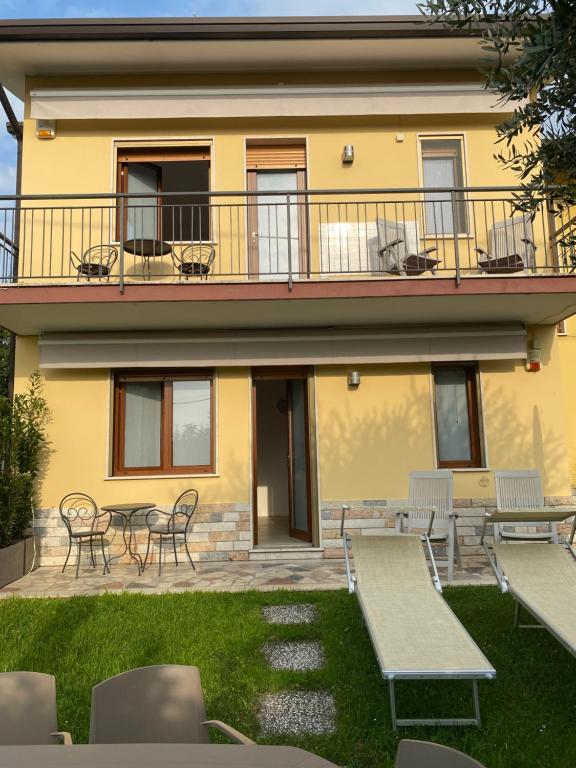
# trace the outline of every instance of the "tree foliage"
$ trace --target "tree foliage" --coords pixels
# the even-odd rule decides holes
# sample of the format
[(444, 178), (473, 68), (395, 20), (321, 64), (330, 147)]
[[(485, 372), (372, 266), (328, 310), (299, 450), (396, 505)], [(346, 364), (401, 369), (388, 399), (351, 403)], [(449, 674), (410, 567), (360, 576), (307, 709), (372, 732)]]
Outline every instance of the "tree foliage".
[[(501, 164), (517, 173), (521, 190), (516, 199), (518, 209), (534, 212), (543, 199), (549, 199), (552, 188), (556, 211), (570, 210), (576, 200), (576, 0), (473, 0), (467, 3), (456, 0), (428, 0), (417, 5), (434, 22), (443, 22), (462, 30), (480, 30), (487, 56), (485, 85), (498, 94), (503, 102), (511, 102), (514, 109), (512, 115), (497, 127), (498, 141), (501, 146), (496, 155)], [(576, 245), (576, 219), (566, 228), (559, 242), (573, 252)], [(566, 218), (571, 221), (575, 213), (573, 209)]]
[(15, 395), (12, 400), (5, 396), (0, 396), (0, 548), (22, 537), (26, 529), (30, 526), (34, 501), (35, 482), (41, 470), (47, 448), (46, 424), (48, 416), (47, 405), (42, 393), (42, 379), (37, 371), (30, 376), (28, 390), (24, 393)]

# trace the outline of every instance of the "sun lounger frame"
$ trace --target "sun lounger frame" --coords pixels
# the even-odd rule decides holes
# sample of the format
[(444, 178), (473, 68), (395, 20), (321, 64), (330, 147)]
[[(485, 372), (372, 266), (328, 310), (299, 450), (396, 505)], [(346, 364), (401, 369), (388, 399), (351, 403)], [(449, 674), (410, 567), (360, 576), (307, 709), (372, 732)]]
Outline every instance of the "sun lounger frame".
[[(562, 544), (542, 543), (542, 546), (561, 546), (565, 548), (575, 561), (576, 555), (573, 545), (576, 532), (576, 507), (550, 507), (544, 509), (524, 510), (500, 510), (492, 514), (487, 513), (483, 525), (480, 543), (486, 555), (497, 580), (502, 593), (510, 593), (515, 601), (515, 609), (514, 626), (523, 629), (545, 629), (572, 654), (576, 656), (575, 649), (567, 643), (555, 630), (554, 626), (547, 622), (531, 607), (526, 604), (500, 567), (496, 553), (486, 538), (487, 526), (496, 523), (511, 523), (528, 524), (536, 522), (562, 522), (574, 515), (574, 519), (568, 541)], [(540, 622), (536, 624), (520, 624), (519, 609), (520, 605), (530, 615)], [(508, 544), (505, 546), (523, 546), (520, 544)]]
[[(457, 670), (419, 670), (418, 672), (397, 670), (387, 672), (381, 669), (382, 678), (388, 683), (392, 726), (394, 731), (403, 726), (471, 726), (481, 727), (481, 718), (478, 685), (478, 680), (490, 680), (495, 678), (495, 670), (487, 671), (483, 670), (462, 672)], [(474, 718), (399, 718), (397, 712), (395, 686), (397, 680), (424, 680), (467, 680), (471, 682), (474, 711)], [(352, 571), (350, 559), (350, 551), (351, 537), (344, 529), (346, 512), (351, 508), (346, 505), (342, 505), (341, 532), (343, 541), (348, 590), (350, 594), (356, 593), (363, 615), (364, 609), (361, 595), (356, 588), (356, 578)], [(429, 555), (432, 568), (432, 583), (437, 592), (442, 594), (442, 588), (429, 535), (433, 522), (435, 510), (431, 509), (430, 525), (427, 532), (421, 535)], [(365, 622), (373, 647), (377, 646), (369, 623)]]

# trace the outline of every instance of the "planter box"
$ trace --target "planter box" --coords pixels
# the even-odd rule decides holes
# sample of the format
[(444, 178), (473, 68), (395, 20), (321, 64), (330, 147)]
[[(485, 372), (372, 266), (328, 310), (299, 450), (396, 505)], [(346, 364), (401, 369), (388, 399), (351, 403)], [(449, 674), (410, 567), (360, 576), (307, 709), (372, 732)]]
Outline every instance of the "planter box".
[(6, 547), (0, 549), (0, 588), (22, 577), (29, 572), (32, 566), (34, 551), (34, 537), (32, 536), (18, 541)]

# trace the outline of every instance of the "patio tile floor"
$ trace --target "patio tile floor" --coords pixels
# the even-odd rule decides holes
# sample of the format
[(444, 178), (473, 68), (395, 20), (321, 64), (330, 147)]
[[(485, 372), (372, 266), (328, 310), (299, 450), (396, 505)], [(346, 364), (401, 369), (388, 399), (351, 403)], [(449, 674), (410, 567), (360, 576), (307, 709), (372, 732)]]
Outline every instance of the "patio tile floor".
[[(12, 596), (33, 597), (66, 597), (76, 595), (93, 595), (119, 591), (154, 593), (194, 591), (244, 591), (248, 590), (271, 591), (282, 589), (305, 591), (342, 589), (347, 587), (344, 560), (300, 560), (296, 563), (286, 562), (236, 562), (212, 564), (199, 563), (195, 572), (187, 565), (168, 565), (163, 568), (161, 577), (153, 567), (139, 577), (135, 565), (113, 565), (111, 575), (102, 575), (101, 569), (82, 568), (78, 580), (74, 576), (74, 569), (71, 565), (63, 575), (58, 567), (41, 567), (23, 578), (0, 589), (0, 599)], [(482, 557), (468, 557), (462, 570), (456, 569), (454, 585), (483, 585), (496, 583), (487, 561)], [(439, 569), (440, 575), (445, 584), (445, 569)]]

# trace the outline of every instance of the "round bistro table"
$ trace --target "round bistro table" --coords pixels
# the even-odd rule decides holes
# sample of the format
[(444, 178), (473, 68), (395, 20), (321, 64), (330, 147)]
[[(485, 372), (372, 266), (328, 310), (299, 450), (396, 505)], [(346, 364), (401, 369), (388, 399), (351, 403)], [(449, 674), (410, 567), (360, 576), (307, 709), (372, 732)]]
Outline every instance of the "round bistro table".
[[(123, 503), (106, 505), (100, 508), (104, 511), (108, 511), (122, 518), (123, 522), (123, 527), (122, 534), (124, 545), (123, 551), (119, 554), (109, 558), (109, 564), (114, 560), (118, 560), (128, 552), (137, 565), (139, 576), (143, 571), (143, 562), (142, 557), (132, 546), (135, 534), (133, 528), (132, 519), (135, 513), (148, 510), (155, 508), (156, 503), (150, 502), (135, 502), (131, 503)], [(129, 535), (127, 539), (127, 531)]]

